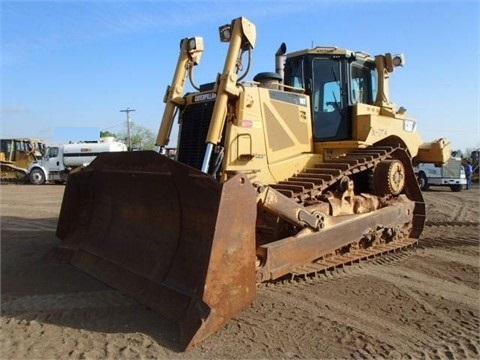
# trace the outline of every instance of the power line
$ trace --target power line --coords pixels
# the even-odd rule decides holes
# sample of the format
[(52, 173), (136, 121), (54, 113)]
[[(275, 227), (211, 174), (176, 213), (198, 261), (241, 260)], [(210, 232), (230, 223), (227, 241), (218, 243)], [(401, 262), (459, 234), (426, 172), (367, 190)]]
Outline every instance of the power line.
[(130, 130), (130, 112), (135, 112), (136, 110), (134, 109), (130, 109), (128, 106), (126, 109), (122, 110), (119, 111), (121, 112), (125, 112), (127, 117), (127, 124), (128, 142), (128, 150), (131, 151), (132, 149), (131, 139)]
[(102, 130), (107, 130), (112, 128), (117, 127), (124, 124), (123, 122), (119, 123), (106, 127), (104, 127), (100, 130), (104, 131)]

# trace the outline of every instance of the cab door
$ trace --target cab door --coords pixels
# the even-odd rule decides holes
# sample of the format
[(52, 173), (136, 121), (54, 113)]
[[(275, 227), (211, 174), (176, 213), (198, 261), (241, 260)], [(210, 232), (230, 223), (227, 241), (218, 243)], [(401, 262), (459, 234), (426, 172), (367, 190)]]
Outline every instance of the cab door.
[(314, 58), (312, 62), (312, 77), (313, 81), (312, 92), (313, 114), (314, 136), (316, 141), (327, 141), (346, 140), (351, 138), (351, 123), (347, 114), (348, 106), (348, 87), (345, 80), (346, 76), (344, 62), (339, 59), (325, 58)]
[(45, 160), (44, 166), (48, 169), (49, 172), (53, 172), (62, 171), (64, 170), (63, 157), (63, 152), (61, 147), (49, 147), (47, 150), (44, 160)]

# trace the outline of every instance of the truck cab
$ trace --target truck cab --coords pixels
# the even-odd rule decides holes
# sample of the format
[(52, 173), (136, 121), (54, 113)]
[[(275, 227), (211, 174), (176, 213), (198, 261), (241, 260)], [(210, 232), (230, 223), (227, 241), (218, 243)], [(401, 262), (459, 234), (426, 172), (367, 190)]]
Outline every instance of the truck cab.
[(48, 147), (46, 154), (42, 159), (41, 162), (44, 164), (42, 165), (48, 168), (50, 172), (54, 172), (63, 171), (65, 170), (65, 166), (63, 162), (63, 147), (58, 146)]
[(450, 187), (451, 191), (460, 192), (467, 183), (465, 171), (460, 157), (451, 157), (445, 165), (439, 166), (429, 163), (419, 163), (415, 168), (415, 170), (420, 187), (423, 191), (429, 190), (430, 186), (439, 186)]
[(36, 161), (31, 163), (28, 168), (30, 183), (37, 185), (41, 185), (46, 182), (53, 181), (58, 183), (62, 183), (66, 181), (70, 167), (66, 166), (64, 160), (64, 146), (52, 146), (47, 148), (44, 156)]

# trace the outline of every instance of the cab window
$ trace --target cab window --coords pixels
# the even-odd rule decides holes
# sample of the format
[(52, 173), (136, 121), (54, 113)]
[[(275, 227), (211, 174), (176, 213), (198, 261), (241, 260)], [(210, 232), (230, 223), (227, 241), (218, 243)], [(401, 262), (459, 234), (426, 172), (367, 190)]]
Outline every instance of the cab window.
[(350, 97), (352, 106), (357, 103), (372, 104), (374, 103), (376, 97), (377, 87), (377, 75), (375, 70), (357, 63), (351, 63), (351, 90)]
[(57, 157), (58, 155), (59, 150), (58, 147), (52, 147), (48, 149), (47, 156), (50, 157)]
[(313, 100), (312, 98), (314, 134), (317, 140), (324, 140), (339, 137), (342, 132), (342, 114), (343, 110), (341, 80), (341, 63), (337, 60), (326, 58), (315, 58), (312, 63), (313, 83)]
[(297, 88), (305, 89), (304, 79), (303, 66), (303, 60), (297, 59), (299, 60), (294, 60), (287, 63), (285, 70), (285, 84)]

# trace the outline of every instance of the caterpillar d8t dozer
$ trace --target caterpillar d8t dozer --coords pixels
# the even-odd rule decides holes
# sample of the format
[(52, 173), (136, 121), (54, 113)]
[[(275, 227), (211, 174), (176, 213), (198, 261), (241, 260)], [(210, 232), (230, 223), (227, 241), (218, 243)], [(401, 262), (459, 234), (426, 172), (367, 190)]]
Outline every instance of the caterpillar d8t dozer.
[[(388, 81), (394, 69), (404, 63), (404, 57), (387, 54), (375, 56), (333, 47), (319, 47), (287, 54), (285, 44), (281, 45), (275, 57), (276, 72), (259, 73), (250, 81), (245, 80), (256, 38), (255, 25), (242, 17), (220, 27), (220, 39), (229, 43), (223, 70), (210, 84), (198, 86), (193, 82), (193, 68), (199, 64), (203, 50), (203, 38), (183, 38), (173, 81), (165, 93), (165, 109), (157, 140), (160, 149), (167, 147), (175, 120), (180, 124), (175, 160), (163, 155), (161, 151), (100, 154), (88, 167), (68, 177), (56, 235), (62, 240), (57, 252), (72, 264), (174, 321), (179, 326), (181, 347), (185, 349), (209, 336), (255, 299), (257, 284), (291, 276), (305, 276), (413, 245), (417, 242), (424, 226), (425, 212), (424, 202), (412, 166), (418, 162), (445, 163), (450, 156), (450, 144), (442, 138), (425, 144), (416, 130), (416, 123), (401, 106), (398, 110), (389, 98)], [(196, 91), (186, 92), (187, 78)]]

